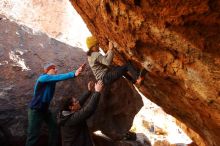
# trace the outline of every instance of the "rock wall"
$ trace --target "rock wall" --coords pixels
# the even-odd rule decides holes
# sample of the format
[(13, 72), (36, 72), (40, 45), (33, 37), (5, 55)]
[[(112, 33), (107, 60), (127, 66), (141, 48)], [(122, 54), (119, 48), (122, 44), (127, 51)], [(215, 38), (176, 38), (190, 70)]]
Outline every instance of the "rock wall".
[[(197, 142), (197, 146), (206, 146), (204, 141), (205, 140), (201, 138), (199, 134), (195, 133), (192, 129), (189, 128), (184, 124), (182, 122), (176, 121), (180, 128), (186, 133), (192, 136), (191, 137), (192, 140)], [(192, 146), (196, 145), (195, 142), (193, 143), (191, 143), (190, 146), (192, 145)]]
[[(77, 68), (82, 63), (87, 62), (87, 58), (84, 52), (79, 48), (75, 48), (50, 38), (46, 35), (42, 33), (33, 33), (32, 29), (17, 24), (0, 15), (0, 145), (3, 146), (23, 146), (26, 138), (27, 120), (27, 114), (28, 104), (32, 97), (34, 84), (37, 78), (42, 72), (42, 65), (48, 62), (53, 62), (57, 65), (59, 73), (63, 73)], [(116, 84), (112, 85), (109, 95), (101, 98), (101, 101), (95, 115), (90, 119), (89, 124), (92, 131), (99, 130), (113, 138), (119, 139), (130, 129), (134, 117), (143, 104), (140, 96), (131, 84), (129, 84), (125, 79), (121, 79)], [(68, 97), (81, 95), (84, 90), (86, 90), (88, 81), (94, 79), (92, 72), (88, 66), (87, 67), (84, 73), (79, 77), (67, 81), (61, 82), (57, 84), (56, 93), (51, 103), (52, 109), (55, 113), (59, 106), (60, 99)], [(39, 145), (45, 145), (47, 128), (43, 126), (41, 140)]]
[(183, 1), (179, 0), (175, 1), (156, 0), (123, 0), (119, 1), (109, 0), (83, 0), (85, 1), (70, 0), (74, 7), (86, 23), (92, 34), (96, 36), (100, 42), (100, 45), (106, 52), (108, 48), (108, 39), (118, 43), (119, 48), (115, 50), (117, 55), (114, 61), (117, 64), (121, 64), (127, 61), (128, 59), (133, 61), (137, 67), (145, 67), (150, 73), (146, 76), (144, 84), (139, 88), (142, 93), (152, 101), (159, 105), (168, 113), (172, 115), (184, 123), (190, 128), (199, 134), (204, 141), (204, 145), (211, 146), (216, 146), (220, 145), (220, 93), (219, 89), (220, 85), (220, 54), (219, 50), (220, 38), (220, 2), (217, 0), (189, 0)]

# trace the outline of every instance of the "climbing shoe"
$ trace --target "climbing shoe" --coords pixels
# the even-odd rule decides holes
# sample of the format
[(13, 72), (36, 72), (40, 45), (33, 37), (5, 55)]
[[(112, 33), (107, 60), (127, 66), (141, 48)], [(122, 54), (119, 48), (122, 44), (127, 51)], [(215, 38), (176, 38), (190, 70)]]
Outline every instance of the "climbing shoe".
[(147, 73), (148, 71), (144, 68), (142, 69), (141, 70), (139, 74), (137, 81), (136, 79), (136, 84), (139, 85), (141, 85), (143, 83), (144, 77)]

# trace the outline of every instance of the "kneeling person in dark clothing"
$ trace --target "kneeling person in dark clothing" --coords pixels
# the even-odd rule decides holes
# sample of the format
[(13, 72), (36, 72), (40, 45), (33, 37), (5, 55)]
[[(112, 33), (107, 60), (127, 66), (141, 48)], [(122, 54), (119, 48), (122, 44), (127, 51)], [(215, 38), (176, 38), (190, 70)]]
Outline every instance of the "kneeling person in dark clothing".
[(88, 97), (90, 96), (92, 87), (92, 83), (90, 81), (88, 84), (88, 91), (84, 93), (81, 97), (77, 99), (75, 98), (70, 98), (64, 101), (63, 104), (61, 112), (58, 116), (58, 123), (61, 127), (62, 142), (62, 146), (93, 146), (93, 144), (86, 121), (94, 112), (96, 109), (99, 102), (100, 97), (100, 93), (103, 87), (103, 85), (102, 81), (98, 81), (95, 85), (95, 91), (92, 95), (90, 101), (84, 106), (83, 106)]

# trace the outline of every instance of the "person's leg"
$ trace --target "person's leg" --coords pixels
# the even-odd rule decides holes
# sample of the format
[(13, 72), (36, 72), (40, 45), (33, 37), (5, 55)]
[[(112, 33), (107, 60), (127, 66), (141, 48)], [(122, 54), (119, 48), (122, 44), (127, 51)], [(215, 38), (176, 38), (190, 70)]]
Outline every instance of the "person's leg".
[[(147, 74), (147, 70), (144, 68), (143, 68), (139, 71), (138, 71), (133, 67), (131, 63), (127, 63), (125, 66), (127, 67), (127, 72), (126, 71), (123, 75), (134, 84), (138, 84), (138, 85), (142, 84), (143, 80), (144, 80), (144, 76)], [(131, 77), (128, 73), (128, 71), (131, 75)]]
[(103, 82), (105, 85), (109, 85), (110, 84), (116, 80), (123, 76), (123, 75), (126, 71), (127, 70), (125, 66), (119, 66), (115, 67), (106, 73), (103, 78)]
[(129, 72), (127, 72), (123, 74), (123, 76), (134, 84), (136, 81), (130, 74), (127, 73)]
[[(133, 68), (131, 64), (128, 63), (128, 64), (122, 66), (118, 66), (114, 68), (106, 73), (103, 79), (104, 84), (109, 84), (113, 82), (123, 76), (124, 76), (133, 83), (135, 83), (138, 77), (138, 75), (137, 71)], [(132, 76), (131, 76), (126, 72), (130, 72)]]
[(28, 110), (28, 128), (27, 133), (26, 146), (35, 146), (38, 140), (40, 135), (40, 131), (43, 119), (42, 117), (42, 113), (39, 112), (35, 110), (29, 109)]
[(48, 129), (49, 133), (48, 136), (49, 134), (48, 146), (56, 146), (58, 142), (58, 127), (57, 125), (55, 116), (49, 111), (43, 116), (45, 116), (44, 119), (47, 125), (48, 125)]
[(126, 65), (129, 73), (130, 73), (134, 81), (135, 80), (136, 81), (137, 80), (139, 76), (139, 72), (133, 67), (131, 63), (127, 63)]

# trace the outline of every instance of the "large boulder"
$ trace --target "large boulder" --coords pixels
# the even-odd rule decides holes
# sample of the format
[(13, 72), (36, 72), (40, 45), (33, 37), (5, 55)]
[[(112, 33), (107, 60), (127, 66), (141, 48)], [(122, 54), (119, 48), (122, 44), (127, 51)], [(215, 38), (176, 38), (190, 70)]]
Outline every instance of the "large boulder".
[[(37, 78), (42, 72), (42, 65), (48, 62), (52, 62), (56, 64), (58, 68), (58, 72), (61, 73), (74, 70), (87, 60), (86, 54), (79, 48), (72, 47), (53, 39), (42, 33), (38, 32), (34, 32), (30, 29), (24, 26), (17, 25), (15, 22), (12, 22), (3, 16), (0, 16), (0, 93), (0, 146), (12, 145), (23, 146), (26, 138), (27, 120), (27, 114), (28, 104), (32, 97), (34, 84)], [(110, 93), (107, 97), (102, 96), (98, 109), (93, 117), (91, 118), (89, 124), (92, 131), (100, 130), (107, 135), (116, 139), (120, 139), (124, 133), (126, 133), (130, 128), (134, 117), (141, 107), (142, 105), (142, 101), (140, 96), (133, 86), (124, 79), (117, 81), (118, 84), (113, 84), (110, 89)], [(61, 82), (57, 84), (56, 93), (51, 103), (51, 108), (55, 113), (59, 108), (60, 99), (73, 96), (77, 97), (82, 94), (82, 92), (86, 90), (89, 80), (94, 80), (94, 77), (87, 63), (87, 68), (81, 76), (70, 80)], [(45, 145), (47, 129), (43, 125), (41, 140), (39, 145)]]
[[(95, 0), (88, 0), (80, 1), (70, 0), (74, 7), (81, 16), (94, 36), (98, 39), (102, 48), (107, 52), (108, 46), (108, 39), (118, 43), (119, 47), (116, 51), (117, 56), (114, 61), (117, 65), (127, 61), (128, 59), (133, 61), (137, 67), (145, 67), (150, 73), (146, 76), (144, 85), (139, 88), (142, 93), (152, 101), (159, 105), (168, 113), (172, 115), (185, 124), (199, 135), (204, 141), (203, 145), (212, 146), (216, 146), (220, 145), (220, 99), (220, 93), (219, 89), (220, 85), (220, 53), (219, 49), (220, 39), (220, 4), (219, 0), (189, 0), (183, 1), (179, 0), (175, 1), (157, 0), (129, 0), (125, 1), (103, 0), (99, 1)], [(200, 144), (199, 140), (197, 143)]]

